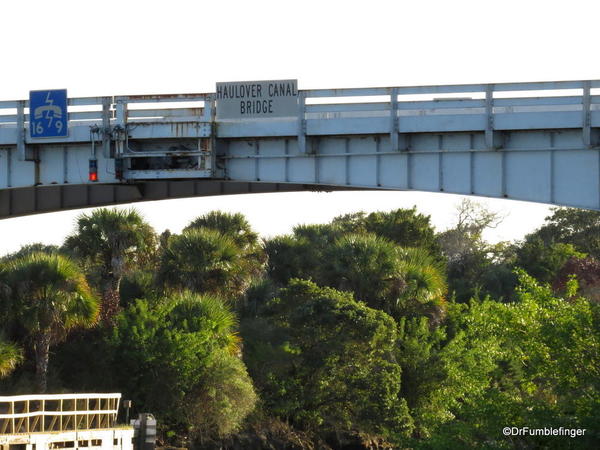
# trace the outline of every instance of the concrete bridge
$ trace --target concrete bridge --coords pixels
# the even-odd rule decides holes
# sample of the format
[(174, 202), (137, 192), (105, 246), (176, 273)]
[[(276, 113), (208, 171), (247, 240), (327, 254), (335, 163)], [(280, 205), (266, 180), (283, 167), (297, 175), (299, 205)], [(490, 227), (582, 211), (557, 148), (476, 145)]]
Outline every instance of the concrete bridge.
[(346, 190), (353, 189), (412, 190), (504, 198), (600, 210), (600, 81), (566, 81), (554, 82), (339, 89), (296, 90), (274, 89), (265, 82), (239, 83), (239, 89), (221, 89), (217, 93), (73, 98), (68, 98), (68, 136), (36, 138), (36, 113), (31, 118), (29, 100), (0, 101), (0, 218), (86, 207), (194, 196), (308, 190)]

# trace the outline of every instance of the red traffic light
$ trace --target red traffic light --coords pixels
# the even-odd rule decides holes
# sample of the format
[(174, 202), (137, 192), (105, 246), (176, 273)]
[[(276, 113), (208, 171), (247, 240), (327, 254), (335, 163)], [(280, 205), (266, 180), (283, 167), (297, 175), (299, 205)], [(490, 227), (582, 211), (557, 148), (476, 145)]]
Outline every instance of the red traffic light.
[(95, 182), (98, 181), (97, 160), (95, 159), (90, 159), (89, 162), (89, 178), (88, 176), (89, 181)]

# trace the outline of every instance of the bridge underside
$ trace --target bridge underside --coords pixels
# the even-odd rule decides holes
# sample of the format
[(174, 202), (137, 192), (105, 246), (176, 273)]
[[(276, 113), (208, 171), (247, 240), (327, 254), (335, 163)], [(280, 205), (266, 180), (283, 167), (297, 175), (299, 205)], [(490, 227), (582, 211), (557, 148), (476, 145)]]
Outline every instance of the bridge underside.
[(0, 190), (0, 219), (91, 207), (98, 207), (149, 201), (221, 195), (310, 191), (339, 191), (358, 190), (354, 188), (322, 185), (318, 186), (298, 184), (239, 182), (208, 180), (162, 180), (156, 181), (139, 182), (135, 184), (84, 184), (28, 187)]
[(486, 148), (483, 133), (465, 132), (441, 133), (421, 133), (402, 137), (400, 150), (393, 150), (389, 136), (371, 135), (339, 137), (335, 136), (314, 137), (307, 141), (308, 153), (299, 153), (296, 139), (275, 138), (219, 140), (217, 144), (217, 161), (223, 161), (226, 178), (231, 180), (310, 184), (360, 188), (448, 193), (510, 199), (598, 210), (600, 206), (600, 152), (598, 148), (586, 148), (581, 143), (581, 133), (577, 130), (527, 130), (496, 133), (499, 148)]

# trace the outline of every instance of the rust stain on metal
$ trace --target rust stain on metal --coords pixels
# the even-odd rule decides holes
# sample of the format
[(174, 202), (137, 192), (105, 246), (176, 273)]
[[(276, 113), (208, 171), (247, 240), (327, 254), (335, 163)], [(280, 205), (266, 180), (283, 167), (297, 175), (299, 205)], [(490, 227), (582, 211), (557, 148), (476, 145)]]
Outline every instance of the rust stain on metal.
[(187, 135), (187, 133), (188, 123), (184, 122), (179, 122), (181, 123), (172, 123), (171, 126), (171, 133), (172, 133), (177, 137), (181, 137)]

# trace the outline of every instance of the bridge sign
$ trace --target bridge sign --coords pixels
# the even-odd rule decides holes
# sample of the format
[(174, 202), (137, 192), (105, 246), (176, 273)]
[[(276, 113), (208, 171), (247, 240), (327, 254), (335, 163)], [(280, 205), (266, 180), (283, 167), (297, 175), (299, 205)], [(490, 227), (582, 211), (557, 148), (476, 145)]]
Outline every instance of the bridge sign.
[(269, 81), (229, 82), (220, 82), (216, 83), (217, 119), (246, 119), (259, 118), (290, 117), (298, 115), (298, 95), (297, 80), (271, 80)]
[(30, 91), (30, 112), (29, 116), (30, 124), (30, 134), (31, 138), (68, 137), (67, 89), (63, 89), (61, 90), (50, 90)]

